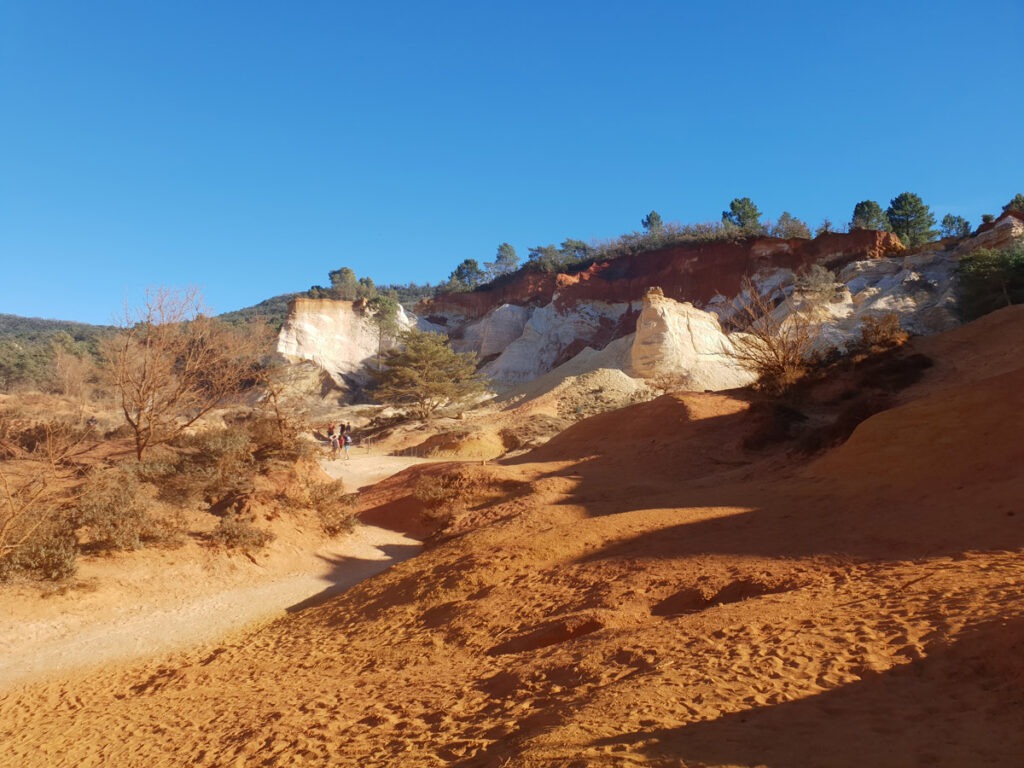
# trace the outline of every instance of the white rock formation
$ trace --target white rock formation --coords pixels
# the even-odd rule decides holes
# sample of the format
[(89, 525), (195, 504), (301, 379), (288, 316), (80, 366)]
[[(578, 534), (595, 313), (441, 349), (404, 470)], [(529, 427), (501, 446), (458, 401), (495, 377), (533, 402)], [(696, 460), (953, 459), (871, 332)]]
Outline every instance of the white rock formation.
[(489, 312), (483, 318), (466, 326), (460, 337), (452, 340), (452, 348), (458, 352), (476, 352), (480, 358), (487, 358), (499, 354), (523, 334), (526, 325), (533, 313), (533, 308), (508, 304), (504, 304)]
[(922, 335), (938, 333), (955, 327), (960, 324), (956, 309), (956, 272), (958, 261), (949, 251), (927, 251), (900, 258), (852, 262), (839, 273), (839, 281), (845, 284), (847, 290), (840, 301), (822, 305), (829, 315), (823, 335), (828, 344), (844, 349), (859, 337), (865, 317), (879, 317), (892, 313), (898, 315), (902, 327), (910, 333)]
[[(764, 296), (773, 296), (777, 302), (784, 295), (790, 300), (779, 303), (774, 313), (775, 321), (781, 321), (795, 309), (810, 316), (815, 324), (813, 349), (819, 353), (837, 349), (844, 352), (859, 341), (865, 319), (895, 314), (904, 330), (917, 335), (935, 334), (960, 325), (956, 303), (956, 272), (958, 260), (953, 252), (941, 250), (927, 250), (902, 257), (859, 261), (848, 264), (837, 275), (837, 292), (830, 301), (803, 295), (793, 287), (794, 276), (786, 270), (776, 270), (763, 276), (755, 283)], [(739, 297), (730, 302), (717, 302), (713, 308), (718, 317), (735, 321), (743, 315), (738, 309), (746, 299)]]
[(481, 369), (496, 385), (508, 385), (527, 381), (551, 370), (568, 349), (582, 340), (586, 342), (600, 336), (603, 329), (615, 327), (628, 308), (627, 304), (611, 304), (603, 302), (589, 302), (579, 303), (564, 311), (557, 308), (557, 300), (546, 306), (534, 310), (525, 324), (521, 335), (496, 358)]
[[(363, 369), (367, 361), (378, 353), (379, 337), (377, 329), (368, 316), (355, 309), (353, 302), (328, 299), (296, 298), (278, 337), (277, 351), (291, 361), (311, 360), (322, 368), (340, 385), (346, 378), (364, 381)], [(404, 329), (416, 323), (399, 307), (398, 322)]]
[(651, 289), (645, 297), (631, 351), (630, 370), (634, 376), (649, 378), (668, 376), (678, 378), (680, 386), (696, 391), (716, 391), (745, 386), (753, 382), (756, 377), (736, 362), (731, 355), (732, 346), (714, 314), (698, 309), (689, 303), (682, 303), (665, 297), (659, 289)]
[(994, 223), (991, 229), (976, 235), (962, 242), (956, 249), (956, 253), (961, 256), (980, 248), (1001, 249), (1010, 247), (1024, 239), (1024, 221), (1009, 213), (1003, 213)]

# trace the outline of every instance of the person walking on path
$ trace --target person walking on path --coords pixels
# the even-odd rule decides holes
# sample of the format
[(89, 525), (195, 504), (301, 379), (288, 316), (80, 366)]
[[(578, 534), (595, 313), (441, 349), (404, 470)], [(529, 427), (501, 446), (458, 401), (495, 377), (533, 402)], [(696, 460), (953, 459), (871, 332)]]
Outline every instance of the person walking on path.
[(340, 445), (339, 436), (335, 434), (331, 434), (330, 437), (331, 452), (330, 455), (332, 459), (337, 459)]
[(349, 453), (349, 449), (352, 443), (352, 437), (350, 431), (345, 431), (343, 437), (343, 445), (345, 457), (346, 461), (350, 459)]

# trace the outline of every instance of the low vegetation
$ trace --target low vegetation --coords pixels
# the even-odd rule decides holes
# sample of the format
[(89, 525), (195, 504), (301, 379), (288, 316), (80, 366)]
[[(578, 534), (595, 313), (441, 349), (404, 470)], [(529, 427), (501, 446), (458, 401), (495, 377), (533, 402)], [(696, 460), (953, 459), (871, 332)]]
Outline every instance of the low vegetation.
[(413, 489), (413, 495), (424, 507), (426, 519), (438, 529), (443, 529), (451, 524), (457, 516), (478, 503), (494, 490), (491, 480), (486, 474), (482, 475), (468, 467), (461, 467), (436, 474), (426, 474), (419, 479)]
[(262, 548), (274, 540), (274, 534), (270, 531), (258, 528), (252, 519), (233, 512), (221, 518), (211, 536), (213, 542), (228, 548), (237, 548), (248, 552)]
[(739, 331), (730, 335), (733, 348), (731, 355), (739, 364), (751, 371), (758, 377), (758, 387), (774, 394), (780, 394), (800, 380), (806, 372), (811, 360), (816, 334), (816, 323), (809, 308), (798, 305), (790, 295), (777, 298), (771, 293), (766, 293), (747, 277), (742, 283), (739, 317), (732, 322)]
[(979, 249), (962, 259), (959, 270), (961, 311), (965, 320), (971, 320), (1005, 306), (1024, 303), (1024, 244), (1019, 244), (1012, 248), (999, 250)]
[[(0, 417), (0, 579), (63, 579), (75, 573), (79, 556), (131, 551), (145, 547), (176, 547), (190, 539), (250, 551), (266, 545), (273, 536), (259, 521), (305, 510), (316, 514), (327, 533), (341, 533), (350, 525), (351, 505), (340, 483), (317, 483), (310, 492), (295, 493), (315, 467), (309, 458), (313, 448), (301, 436), (310, 429), (301, 408), (292, 399), (273, 366), (265, 362), (266, 337), (247, 329), (244, 333), (202, 315), (196, 294), (154, 293), (137, 320), (109, 333), (98, 344), (107, 372), (96, 380), (96, 390), (78, 392), (79, 397), (36, 394), (9, 399)], [(101, 428), (96, 413), (109, 425), (117, 402), (124, 425), (118, 429)], [(217, 518), (215, 527), (201, 522), (207, 514)]]
[(354, 508), (359, 494), (347, 493), (343, 481), (337, 480), (329, 483), (317, 483), (310, 488), (309, 495), (309, 506), (315, 510), (323, 530), (328, 536), (337, 536), (351, 531), (355, 525)]

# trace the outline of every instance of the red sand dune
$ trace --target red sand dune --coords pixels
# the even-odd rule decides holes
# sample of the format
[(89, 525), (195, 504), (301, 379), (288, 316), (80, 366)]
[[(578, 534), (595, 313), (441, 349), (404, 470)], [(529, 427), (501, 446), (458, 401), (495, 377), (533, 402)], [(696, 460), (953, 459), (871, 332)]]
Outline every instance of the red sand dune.
[[(1024, 311), (1012, 307), (941, 338), (916, 342), (937, 364), (891, 408), (863, 422), (847, 442), (810, 462), (782, 446), (758, 452), (742, 448), (753, 422), (748, 403), (725, 394), (678, 394), (586, 420), (514, 463), (463, 466), (463, 492), (448, 530), (436, 535), (427, 551), (321, 605), (306, 609), (227, 645), (16, 689), (0, 698), (5, 765), (624, 766), (1019, 766), (1024, 752), (1024, 369)], [(412, 492), (418, 478), (456, 470), (437, 464), (395, 477), (364, 495), (368, 515), (426, 529), (430, 523)]]

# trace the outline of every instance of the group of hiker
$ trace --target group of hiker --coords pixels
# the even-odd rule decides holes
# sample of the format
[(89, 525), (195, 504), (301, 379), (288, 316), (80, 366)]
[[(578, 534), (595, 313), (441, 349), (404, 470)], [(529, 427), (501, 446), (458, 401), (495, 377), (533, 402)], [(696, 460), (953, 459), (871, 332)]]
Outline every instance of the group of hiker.
[(349, 449), (352, 443), (352, 433), (351, 424), (347, 423), (341, 423), (336, 426), (332, 422), (327, 429), (327, 436), (330, 443), (330, 454), (332, 459), (337, 459), (339, 455), (339, 450), (343, 450), (346, 461), (350, 458), (349, 453)]

